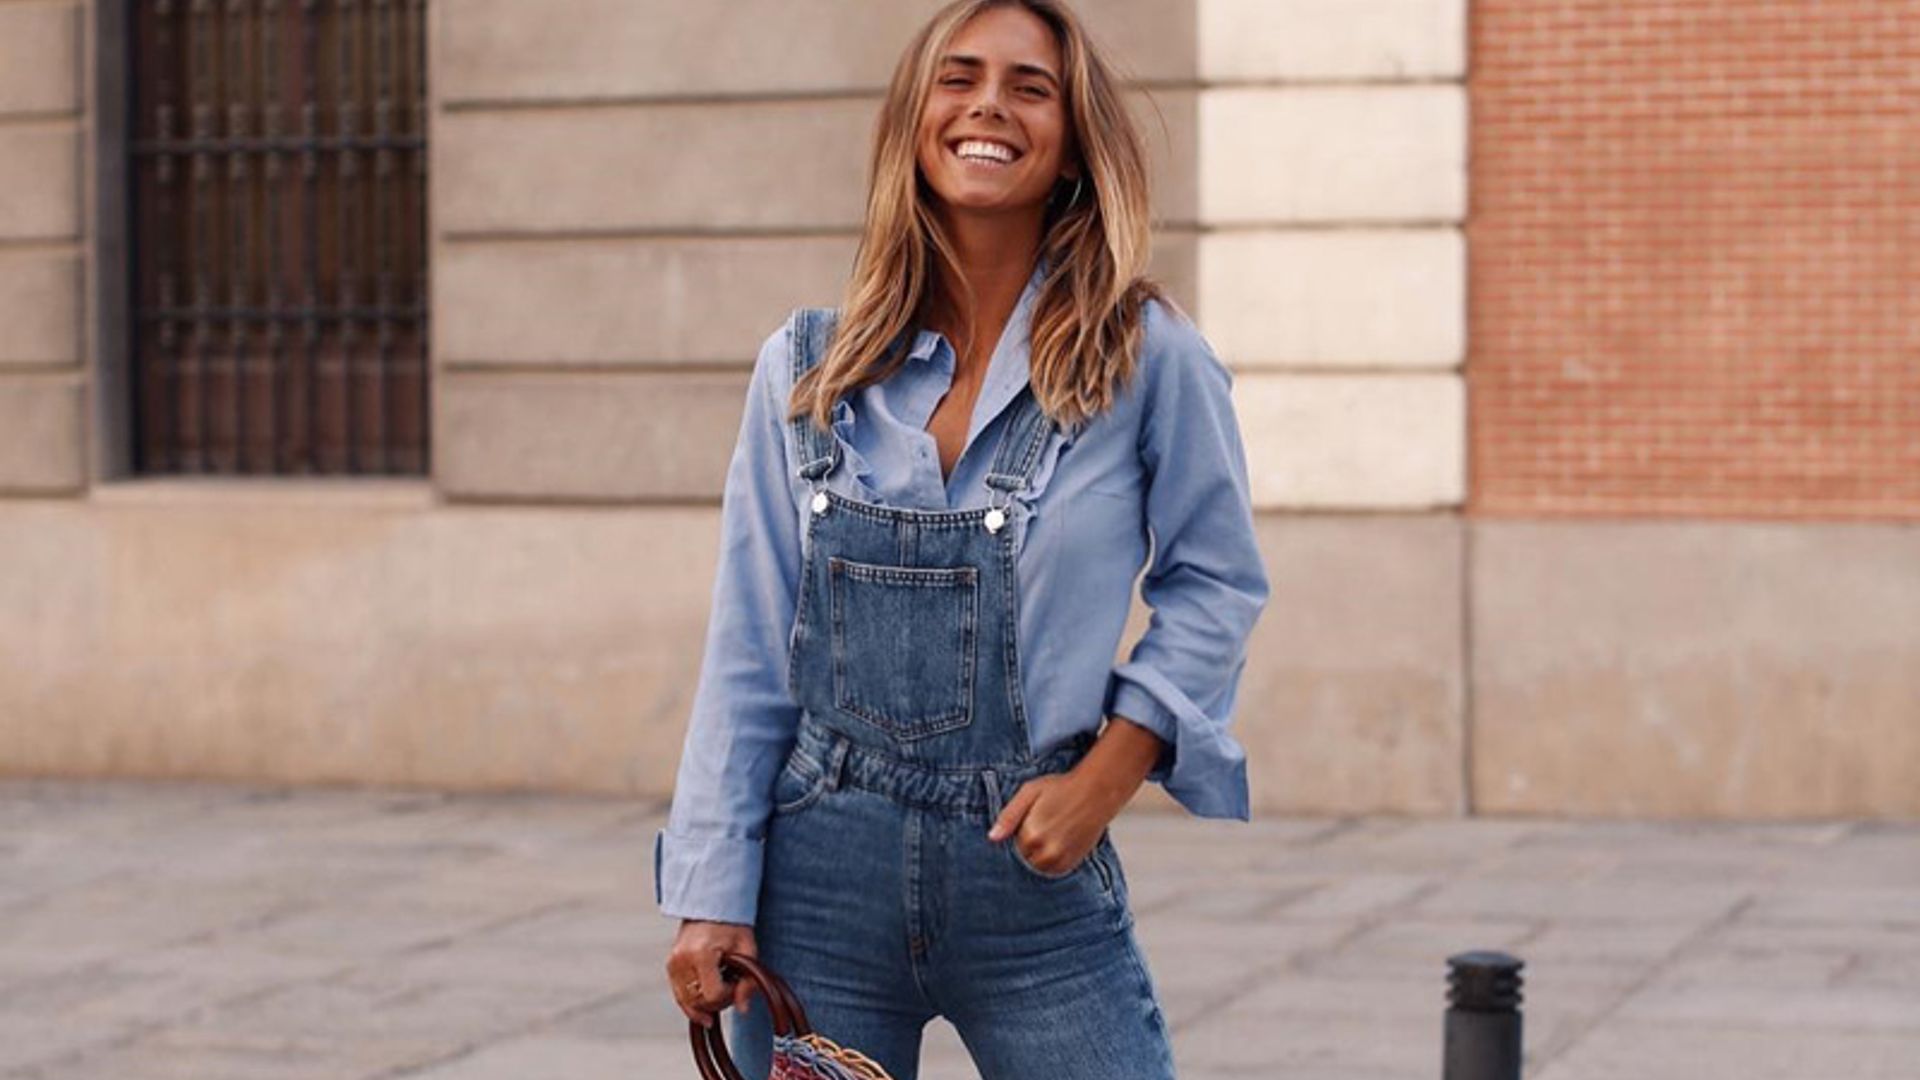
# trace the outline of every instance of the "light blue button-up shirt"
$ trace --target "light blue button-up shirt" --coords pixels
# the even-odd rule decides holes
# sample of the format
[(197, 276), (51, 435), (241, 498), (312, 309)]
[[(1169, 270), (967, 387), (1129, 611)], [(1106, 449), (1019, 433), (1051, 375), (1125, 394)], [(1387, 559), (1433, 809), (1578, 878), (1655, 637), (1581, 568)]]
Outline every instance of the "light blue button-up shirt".
[[(1020, 678), (1033, 750), (1040, 754), (1077, 732), (1099, 730), (1108, 714), (1127, 718), (1155, 732), (1165, 745), (1148, 778), (1197, 816), (1250, 819), (1244, 749), (1229, 731), (1249, 636), (1270, 591), (1255, 536), (1245, 455), (1230, 395), (1232, 376), (1190, 321), (1157, 301), (1148, 301), (1136, 375), (1111, 408), (1073, 436), (1055, 433), (1035, 474), (1018, 561)], [(800, 710), (788, 694), (786, 665), (801, 573), (801, 539), (811, 491), (796, 473), (797, 452), (786, 417), (791, 382), (789, 324), (766, 338), (756, 362), (722, 500), (720, 551), (705, 650), (667, 824), (655, 840), (656, 901), (666, 916), (754, 923), (772, 784), (794, 740)], [(836, 403), (833, 430), (843, 455), (826, 484), (838, 493), (869, 502), (936, 511), (987, 506), (985, 476), (1029, 371), (1028, 319), (1046, 267), (1038, 263), (995, 348), (952, 476), (943, 479), (935, 441), (925, 428), (955, 374), (956, 354), (942, 334), (921, 330), (902, 369)], [(1115, 662), (1138, 572), (1147, 562), (1151, 538), (1152, 561), (1139, 585), (1152, 619), (1125, 661)]]

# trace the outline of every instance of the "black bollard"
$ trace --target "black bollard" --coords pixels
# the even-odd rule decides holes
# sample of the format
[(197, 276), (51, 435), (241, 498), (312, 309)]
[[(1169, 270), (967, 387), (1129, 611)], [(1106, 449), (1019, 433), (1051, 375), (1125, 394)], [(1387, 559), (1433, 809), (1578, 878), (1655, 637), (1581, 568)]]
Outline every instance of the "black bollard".
[(1501, 952), (1473, 951), (1449, 957), (1448, 996), (1444, 1036), (1444, 1080), (1520, 1080), (1522, 1067), (1521, 960)]

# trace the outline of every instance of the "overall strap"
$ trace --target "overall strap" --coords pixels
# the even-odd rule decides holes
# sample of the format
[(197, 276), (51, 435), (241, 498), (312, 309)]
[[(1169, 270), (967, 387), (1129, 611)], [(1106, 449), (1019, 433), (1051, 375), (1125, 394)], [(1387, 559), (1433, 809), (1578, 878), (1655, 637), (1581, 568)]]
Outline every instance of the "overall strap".
[(1027, 488), (1037, 468), (1050, 435), (1057, 429), (1057, 425), (1039, 406), (1032, 387), (1028, 385), (1021, 390), (1015, 401), (1012, 414), (1001, 438), (994, 461), (985, 482), (991, 489), (990, 504), (997, 506), (1006, 506), (1013, 496)]
[[(836, 308), (804, 308), (796, 309), (790, 329), (789, 348), (792, 370), (791, 385), (797, 385), (802, 376), (825, 358), (838, 316)], [(831, 432), (815, 425), (810, 415), (801, 415), (790, 420), (799, 454), (798, 475), (814, 485), (832, 470), (839, 458), (839, 447)]]

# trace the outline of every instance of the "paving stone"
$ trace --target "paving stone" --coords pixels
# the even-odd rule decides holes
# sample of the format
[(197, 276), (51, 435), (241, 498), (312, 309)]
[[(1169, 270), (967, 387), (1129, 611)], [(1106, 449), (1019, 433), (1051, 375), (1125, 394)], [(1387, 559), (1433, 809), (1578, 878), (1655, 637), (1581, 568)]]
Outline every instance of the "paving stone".
[(1875, 888), (1817, 889), (1788, 887), (1760, 898), (1745, 916), (1753, 921), (1767, 923), (1896, 923), (1920, 926), (1920, 889)]
[(1531, 973), (1600, 972), (1603, 976), (1618, 979), (1619, 973), (1645, 970), (1662, 960), (1704, 929), (1705, 921), (1648, 920), (1642, 921), (1619, 920), (1604, 922), (1554, 922), (1526, 941), (1522, 950)]
[(416, 982), (362, 970), (349, 976), (295, 985), (205, 1012), (175, 1029), (182, 1038), (195, 1037), (215, 1043), (245, 1039), (291, 1040), (331, 1038), (349, 1042), (367, 1039), (454, 1045), (467, 1045), (536, 1028), (580, 1008), (592, 1006), (607, 995), (594, 990), (510, 981), (503, 975), (480, 984)]
[(1733, 1026), (1651, 1023), (1622, 1019), (1605, 1026), (1537, 1073), (1537, 1080), (1700, 1080), (1725, 1077), (1749, 1080), (1913, 1080), (1920, 1059), (1920, 1034), (1808, 1030), (1797, 1023), (1774, 1028), (1758, 1021)]
[(592, 1039), (615, 1040), (674, 1038), (687, 1039), (688, 1021), (671, 1000), (663, 976), (610, 997), (593, 1006), (574, 1011), (552, 1024), (549, 1030), (559, 1035)]
[(1714, 941), (1726, 947), (1813, 951), (1859, 956), (1875, 955), (1920, 967), (1920, 925), (1879, 925), (1862, 922), (1841, 924), (1769, 923), (1740, 919), (1717, 929)]
[(541, 1034), (499, 1041), (408, 1075), (411, 1080), (517, 1080), (564, 1075), (571, 1077), (656, 1077), (693, 1076), (695, 1071), (689, 1043), (684, 1032), (677, 1038), (604, 1040), (549, 1034)]
[(1632, 997), (1620, 1011), (1620, 1019), (1679, 1024), (1773, 1026), (1841, 1031), (1920, 1033), (1920, 997), (1895, 987), (1860, 984), (1836, 985), (1758, 985), (1677, 978), (1658, 982)]
[(1402, 871), (1441, 872), (1467, 867), (1483, 859), (1500, 856), (1550, 827), (1551, 823), (1530, 820), (1473, 818), (1467, 819), (1398, 820), (1389, 822), (1362, 822), (1321, 847), (1331, 852), (1377, 856)]
[(678, 922), (662, 918), (654, 907), (650, 894), (645, 901), (616, 909), (611, 899), (554, 906), (480, 930), (466, 940), (478, 945), (492, 942), (564, 950), (590, 950), (651, 962), (657, 955), (664, 964), (665, 946), (671, 943)]
[(1708, 941), (1661, 969), (1655, 987), (1739, 985), (1782, 988), (1830, 985), (1853, 964), (1853, 957), (1818, 951), (1799, 951), (1774, 947), (1730, 948)]
[(1470, 879), (1451, 882), (1418, 903), (1415, 909), (1424, 916), (1439, 915), (1522, 918), (1548, 912), (1561, 919), (1625, 922), (1648, 920), (1707, 920), (1726, 914), (1749, 893), (1740, 885), (1671, 885), (1655, 888), (1646, 885), (1599, 880), (1556, 883), (1503, 882)]
[(1441, 958), (1470, 949), (1511, 949), (1543, 932), (1549, 926), (1541, 921), (1513, 919), (1431, 919), (1405, 915), (1381, 922), (1359, 934), (1343, 947), (1342, 953), (1354, 955), (1376, 955), (1399, 958)]
[[(690, 1071), (684, 1019), (664, 989), (663, 961), (678, 923), (653, 909), (649, 850), (665, 806), (608, 799), (150, 784), (0, 782), (0, 1078), (79, 1080), (399, 1080), (403, 1077), (677, 1076)], [(1920, 825), (1691, 825), (1523, 820), (1284, 819), (1228, 824), (1140, 811), (1114, 823), (1134, 905), (1136, 935), (1166, 1007), (1186, 1080), (1287, 1076), (1289, 1080), (1425, 1080), (1438, 1072), (1446, 955), (1472, 948), (1505, 948), (1527, 962), (1524, 1013), (1529, 1080), (1914, 1078), (1920, 1028)], [(938, 1020), (926, 1030), (925, 1080), (975, 1080), (957, 1033)]]
[(1374, 873), (1328, 878), (1276, 912), (1277, 918), (1344, 921), (1371, 918), (1413, 901), (1436, 888), (1438, 883), (1424, 876)]
[(0, 1076), (12, 1077), (26, 1074), (28, 1067), (73, 1056), (91, 1047), (107, 1044), (128, 1034), (126, 1030), (103, 1024), (62, 1023), (50, 1024), (45, 1017), (17, 1015), (0, 1010)]
[(1182, 1031), (1189, 1021), (1252, 991), (1277, 973), (1298, 969), (1308, 955), (1328, 949), (1348, 931), (1341, 924), (1259, 923), (1230, 926), (1144, 914), (1136, 918), (1136, 935), (1172, 1029)]
[(1783, 880), (1784, 885), (1812, 885), (1825, 888), (1850, 887), (1920, 890), (1920, 849), (1915, 842), (1913, 825), (1868, 822), (1851, 825), (1845, 836), (1827, 849), (1795, 863)]
[(1233, 1007), (1192, 1024), (1184, 1033), (1184, 1041), (1175, 1048), (1180, 1065), (1213, 1070), (1266, 1070), (1266, 1075), (1294, 1076), (1299, 1069), (1312, 1068), (1347, 1071), (1401, 1072), (1409, 1076), (1429, 1074), (1438, 1066), (1442, 1018), (1430, 1008), (1424, 1014), (1345, 1016), (1329, 1016), (1316, 1012), (1279, 1012)]
[(1278, 886), (1200, 887), (1181, 892), (1155, 910), (1165, 918), (1232, 923), (1278, 917), (1297, 901), (1318, 888), (1313, 882)]
[(362, 1036), (350, 1040), (235, 1034), (210, 1035), (199, 1032), (162, 1031), (104, 1050), (82, 1054), (21, 1074), (34, 1080), (344, 1080), (359, 1080), (388, 1075), (450, 1052), (439, 1042)]

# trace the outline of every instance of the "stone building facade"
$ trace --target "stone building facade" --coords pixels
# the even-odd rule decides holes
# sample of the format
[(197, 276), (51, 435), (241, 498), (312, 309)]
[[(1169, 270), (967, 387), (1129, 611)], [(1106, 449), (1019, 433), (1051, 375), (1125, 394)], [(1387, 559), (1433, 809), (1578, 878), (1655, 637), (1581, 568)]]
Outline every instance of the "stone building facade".
[[(1249, 753), (1256, 812), (1781, 817), (1920, 815), (1920, 270), (1920, 136), (1910, 104), (1920, 31), (1869, 3), (1468, 0), (1083, 0), (1080, 9), (1124, 64), (1155, 155), (1157, 271), (1233, 369), (1274, 596), (1254, 641), (1236, 728)], [(103, 311), (123, 262), (125, 12), (98, 0), (0, 0), (0, 696), (0, 772), (588, 790), (659, 796), (669, 792), (704, 636), (723, 478), (755, 346), (795, 305), (834, 303), (862, 213), (868, 131), (889, 67), (931, 0), (434, 0), (426, 10), (431, 465), (419, 476), (149, 476), (129, 464), (127, 346)]]

